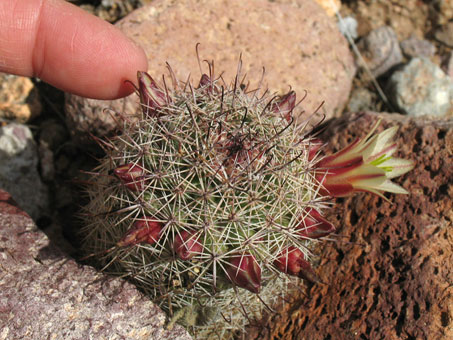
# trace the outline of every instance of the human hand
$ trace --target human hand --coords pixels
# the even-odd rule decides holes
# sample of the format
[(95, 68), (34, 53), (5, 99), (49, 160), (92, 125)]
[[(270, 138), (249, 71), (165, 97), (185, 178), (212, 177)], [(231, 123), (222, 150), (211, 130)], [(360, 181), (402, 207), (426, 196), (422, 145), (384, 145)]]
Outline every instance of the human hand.
[(130, 40), (117, 28), (71, 4), (61, 0), (0, 0), (0, 71), (24, 76), (37, 77), (62, 90), (86, 97), (101, 99), (113, 99), (123, 97), (132, 92), (134, 88), (124, 80), (134, 81), (138, 70), (147, 70), (147, 61), (144, 51)]

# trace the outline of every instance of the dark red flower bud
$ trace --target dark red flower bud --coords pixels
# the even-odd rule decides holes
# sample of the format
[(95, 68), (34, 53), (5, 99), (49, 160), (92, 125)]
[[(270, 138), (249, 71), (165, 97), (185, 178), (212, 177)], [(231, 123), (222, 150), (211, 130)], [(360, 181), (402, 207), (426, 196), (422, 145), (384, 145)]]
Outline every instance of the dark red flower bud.
[(183, 260), (188, 260), (195, 256), (196, 254), (200, 254), (202, 252), (203, 248), (202, 244), (198, 241), (199, 237), (196, 232), (182, 231), (175, 238), (173, 245), (173, 249), (179, 258)]
[(335, 226), (324, 218), (321, 215), (316, 209), (309, 208), (306, 215), (303, 216), (301, 222), (297, 228), (299, 235), (305, 238), (316, 239), (323, 237), (328, 235), (336, 230)]
[(130, 182), (135, 180), (135, 179), (144, 175), (144, 169), (140, 166), (134, 163), (129, 163), (118, 167), (113, 170), (114, 174), (121, 180), (125, 182)]
[(203, 74), (200, 80), (199, 84), (199, 88), (210, 85), (211, 84), (211, 80), (209, 76), (205, 74)]
[(286, 274), (296, 276), (313, 283), (321, 282), (319, 278), (312, 268), (309, 262), (305, 260), (305, 257), (302, 251), (296, 247), (290, 246), (284, 250), (277, 258), (274, 262), (274, 264), (278, 270)]
[(272, 103), (271, 107), (271, 111), (283, 117), (288, 121), (290, 121), (292, 116), (292, 111), (294, 110), (296, 103), (296, 94), (293, 90), (288, 93), (280, 97), (275, 101)]
[(212, 81), (210, 77), (208, 75), (204, 74), (203, 74), (200, 80), (199, 84), (199, 88), (204, 87), (206, 87), (208, 90), (208, 92), (212, 92)]
[(228, 278), (232, 282), (237, 286), (248, 290), (254, 293), (259, 293), (261, 284), (261, 269), (257, 261), (253, 255), (247, 253), (243, 254), (237, 254), (230, 258), (228, 266), (227, 264), (226, 273)]
[(117, 178), (119, 178), (126, 187), (132, 191), (139, 191), (144, 190), (146, 182), (146, 178), (144, 169), (140, 166), (134, 163), (129, 163), (118, 167), (113, 170), (113, 172)]
[(139, 86), (139, 92), (141, 104), (144, 115), (151, 116), (155, 116), (158, 112), (159, 108), (164, 106), (169, 103), (169, 99), (165, 92), (161, 89), (159, 87), (152, 77), (148, 73), (139, 71), (137, 74)]
[(140, 243), (147, 243), (152, 245), (157, 242), (160, 237), (160, 234), (163, 228), (163, 224), (155, 220), (150, 217), (144, 217), (135, 221), (132, 226), (125, 234), (117, 243), (117, 246), (122, 247), (133, 245)]

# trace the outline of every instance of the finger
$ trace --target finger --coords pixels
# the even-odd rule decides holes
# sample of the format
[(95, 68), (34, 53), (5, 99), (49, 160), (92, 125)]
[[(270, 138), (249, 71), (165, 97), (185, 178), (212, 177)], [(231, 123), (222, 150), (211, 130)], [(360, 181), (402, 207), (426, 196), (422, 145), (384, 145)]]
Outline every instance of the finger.
[(111, 99), (125, 96), (133, 90), (132, 86), (124, 81), (129, 80), (135, 83), (137, 70), (147, 70), (147, 61), (144, 52), (115, 27), (71, 4), (60, 0), (29, 0), (25, 1), (3, 0), (0, 3), (0, 71), (26, 76), (35, 76), (65, 91), (88, 97), (102, 99)]

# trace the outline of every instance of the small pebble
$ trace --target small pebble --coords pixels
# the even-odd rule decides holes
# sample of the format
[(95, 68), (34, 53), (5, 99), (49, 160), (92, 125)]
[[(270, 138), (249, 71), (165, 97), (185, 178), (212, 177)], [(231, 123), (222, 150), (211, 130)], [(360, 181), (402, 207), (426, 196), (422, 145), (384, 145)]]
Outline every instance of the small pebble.
[(403, 53), (407, 58), (422, 57), (429, 58), (434, 56), (436, 50), (434, 45), (427, 40), (419, 39), (415, 36), (411, 36), (411, 37), (401, 42), (400, 45)]
[(24, 123), (40, 115), (42, 107), (39, 97), (38, 92), (30, 78), (0, 73), (0, 117), (10, 121), (14, 121), (20, 123)]
[(338, 21), (338, 27), (341, 33), (342, 33), (346, 38), (348, 34), (353, 40), (357, 39), (358, 35), (357, 30), (358, 24), (355, 18), (348, 16)]
[(393, 29), (388, 26), (382, 26), (372, 31), (358, 43), (358, 47), (373, 76), (378, 77), (384, 74), (392, 68), (402, 62), (403, 58), (397, 37)]
[(340, 11), (341, 5), (341, 1), (339, 0), (315, 0), (326, 12), (327, 15), (331, 17), (335, 16), (336, 13)]

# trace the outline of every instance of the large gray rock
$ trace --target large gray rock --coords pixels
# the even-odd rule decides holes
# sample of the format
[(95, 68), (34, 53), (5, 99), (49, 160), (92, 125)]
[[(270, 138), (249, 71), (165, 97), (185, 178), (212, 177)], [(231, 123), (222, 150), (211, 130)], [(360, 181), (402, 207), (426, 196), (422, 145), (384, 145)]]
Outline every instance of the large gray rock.
[(414, 116), (430, 115), (437, 116), (443, 116), (451, 112), (453, 103), (453, 80), (449, 77), (436, 65), (427, 59), (423, 58), (414, 58), (400, 70), (393, 73), (389, 80), (388, 87), (388, 92), (391, 99), (401, 112)]
[(23, 211), (16, 207), (10, 195), (0, 189), (0, 257), (1, 261), (0, 278), (0, 339), (30, 339), (37, 340), (60, 339), (70, 340), (93, 339), (107, 339), (111, 340), (128, 339), (158, 340), (162, 339), (187, 340), (192, 339), (181, 326), (175, 326), (171, 332), (165, 328), (165, 314), (155, 305), (140, 293), (130, 283), (98, 273), (91, 267), (80, 265), (60, 251), (36, 226), (30, 218)]
[(0, 127), (0, 188), (8, 191), (25, 211), (35, 220), (42, 216), (47, 214), (48, 204), (48, 190), (41, 180), (38, 170), (38, 164), (39, 160), (37, 147), (30, 130), (26, 125), (12, 123), (8, 125)]
[[(190, 76), (196, 86), (201, 75), (194, 46), (199, 43), (200, 59), (204, 73), (208, 73), (207, 65), (202, 60), (215, 60), (215, 75), (223, 74), (223, 78), (229, 83), (234, 79), (240, 54), (242, 53), (242, 74), (247, 74), (251, 89), (258, 85), (264, 66), (266, 71), (263, 88), (269, 87), (271, 91), (288, 92), (291, 86), (298, 94), (298, 98), (302, 98), (306, 89), (309, 94), (301, 104), (308, 116), (325, 100), (321, 112), (330, 117), (341, 112), (347, 101), (355, 70), (352, 57), (346, 41), (339, 31), (333, 18), (329, 18), (321, 7), (312, 0), (299, 0), (295, 1), (281, 0), (273, 2), (266, 0), (197, 0), (157, 0), (133, 12), (117, 24), (120, 29), (144, 48), (148, 56), (150, 75), (161, 81), (161, 74), (168, 74), (166, 62), (170, 64), (178, 79), (185, 80)], [(123, 114), (132, 113), (137, 106), (135, 96), (113, 102), (88, 100), (68, 95), (66, 108), (68, 124), (77, 141), (85, 141), (87, 131), (102, 136), (115, 128), (115, 120), (109, 115), (113, 111)], [(172, 83), (167, 76), (167, 84)]]

